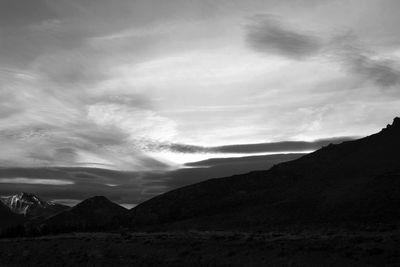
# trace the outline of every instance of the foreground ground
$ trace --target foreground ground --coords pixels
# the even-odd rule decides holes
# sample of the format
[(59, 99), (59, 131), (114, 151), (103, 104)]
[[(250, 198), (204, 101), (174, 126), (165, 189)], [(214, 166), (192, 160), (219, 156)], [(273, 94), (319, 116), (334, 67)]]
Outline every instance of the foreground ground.
[(306, 232), (293, 234), (273, 233), (263, 233), (203, 232), (168, 233), (84, 233), (32, 238), (0, 239), (0, 266), (400, 266), (400, 230), (369, 230), (365, 231), (355, 233), (345, 232), (327, 232), (314, 233)]

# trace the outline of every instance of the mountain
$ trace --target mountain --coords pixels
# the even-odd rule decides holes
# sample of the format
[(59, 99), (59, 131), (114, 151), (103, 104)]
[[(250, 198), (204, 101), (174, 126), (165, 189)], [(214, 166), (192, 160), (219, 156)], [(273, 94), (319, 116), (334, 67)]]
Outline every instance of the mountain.
[(63, 205), (51, 202), (45, 201), (34, 195), (29, 193), (22, 192), (18, 194), (10, 196), (4, 196), (0, 197), (0, 201), (10, 209), (13, 213), (23, 215), (27, 217), (35, 217), (46, 218), (53, 215), (70, 208), (70, 207)]
[(14, 226), (22, 224), (25, 221), (23, 216), (15, 214), (5, 205), (1, 202), (0, 203), (0, 231), (11, 226)]
[(375, 223), (400, 222), (400, 118), (395, 118), (392, 124), (376, 134), (356, 140), (328, 146), (295, 160), (279, 164), (266, 171), (256, 171), (224, 178), (212, 179), (168, 192), (143, 203), (129, 211), (131, 225), (136, 228), (157, 229), (161, 227), (169, 229), (251, 229), (312, 224)]
[(100, 230), (115, 227), (114, 222), (120, 217), (124, 216), (127, 211), (124, 207), (112, 202), (103, 196), (96, 196), (85, 200), (73, 207), (54, 216), (53, 216), (42, 222), (40, 228), (44, 231), (56, 232), (81, 231)]

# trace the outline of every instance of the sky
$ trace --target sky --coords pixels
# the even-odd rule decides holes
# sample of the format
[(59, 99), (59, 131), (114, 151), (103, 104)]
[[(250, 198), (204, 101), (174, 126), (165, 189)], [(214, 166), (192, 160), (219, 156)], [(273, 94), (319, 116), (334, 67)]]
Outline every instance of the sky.
[[(49, 198), (78, 199), (97, 192), (111, 195), (121, 203), (136, 204), (150, 196), (198, 180), (187, 177), (185, 182), (174, 183), (170, 180), (178, 172), (187, 171), (188, 163), (214, 158), (250, 157), (283, 152), (310, 152), (323, 145), (371, 134), (381, 129), (400, 113), (400, 16), (400, 2), (396, 0), (175, 0), (37, 0), (33, 1), (0, 0), (0, 189), (1, 193), (24, 189), (41, 192)], [(231, 173), (227, 170), (219, 175)]]

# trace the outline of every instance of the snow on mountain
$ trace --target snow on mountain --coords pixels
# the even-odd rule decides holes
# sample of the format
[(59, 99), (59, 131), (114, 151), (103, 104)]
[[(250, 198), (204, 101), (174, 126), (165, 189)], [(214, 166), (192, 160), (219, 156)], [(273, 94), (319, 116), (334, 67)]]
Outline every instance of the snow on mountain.
[(22, 192), (16, 195), (6, 196), (1, 196), (0, 201), (10, 209), (13, 213), (23, 215), (27, 217), (38, 217), (36, 216), (44, 217), (48, 217), (58, 213), (69, 208), (68, 206), (63, 205), (54, 203), (49, 201), (45, 201), (33, 194)]

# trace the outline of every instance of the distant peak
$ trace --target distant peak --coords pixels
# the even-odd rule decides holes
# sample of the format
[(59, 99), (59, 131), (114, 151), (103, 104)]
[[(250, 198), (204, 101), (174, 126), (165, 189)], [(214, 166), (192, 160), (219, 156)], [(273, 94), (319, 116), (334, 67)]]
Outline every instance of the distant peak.
[(76, 207), (81, 208), (91, 208), (89, 209), (98, 208), (113, 208), (119, 207), (119, 209), (121, 209), (125, 210), (126, 209), (122, 207), (115, 203), (111, 201), (107, 198), (103, 196), (94, 196), (83, 201), (76, 206)]
[(105, 197), (103, 196), (95, 196), (90, 198), (89, 198), (83, 201), (82, 203), (87, 203), (85, 204), (92, 203), (110, 203), (111, 201)]

